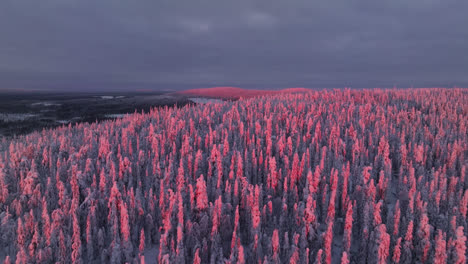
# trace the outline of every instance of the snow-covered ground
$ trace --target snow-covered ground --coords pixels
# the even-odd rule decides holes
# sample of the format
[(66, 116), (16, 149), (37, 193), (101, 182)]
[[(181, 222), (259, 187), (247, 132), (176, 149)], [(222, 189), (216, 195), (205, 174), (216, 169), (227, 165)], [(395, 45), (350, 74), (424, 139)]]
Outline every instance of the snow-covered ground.
[(128, 114), (108, 114), (106, 115), (105, 116), (105, 117), (110, 118), (122, 118), (126, 116)]
[(38, 116), (37, 114), (32, 114), (14, 113), (0, 113), (0, 121), (9, 122), (16, 122), (34, 118)]
[(70, 120), (56, 120), (56, 122), (62, 124), (66, 124), (70, 123)]
[(199, 104), (216, 103), (223, 103), (224, 101), (220, 99), (204, 98), (198, 97), (194, 97), (196, 98), (188, 98), (193, 102)]
[(37, 103), (32, 103), (31, 106), (47, 106), (45, 107), (52, 106), (58, 106), (62, 105), (57, 103), (51, 102), (35, 102)]
[(155, 264), (157, 263), (159, 247), (156, 245), (151, 246), (153, 247), (147, 248), (145, 249), (144, 254), (145, 260), (145, 264)]
[(98, 96), (102, 99), (117, 99), (124, 98), (124, 96)]

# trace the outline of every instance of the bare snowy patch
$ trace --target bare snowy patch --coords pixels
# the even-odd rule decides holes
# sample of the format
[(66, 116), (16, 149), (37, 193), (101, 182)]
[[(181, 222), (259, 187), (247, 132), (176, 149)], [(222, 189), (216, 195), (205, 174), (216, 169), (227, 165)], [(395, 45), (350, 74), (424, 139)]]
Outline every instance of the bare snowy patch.
[(124, 96), (111, 96), (107, 95), (105, 96), (98, 96), (99, 98), (107, 100), (112, 99), (120, 99), (126, 97)]
[(0, 120), (6, 122), (15, 122), (22, 121), (34, 118), (38, 116), (37, 114), (32, 114), (14, 113), (0, 113)]
[(69, 124), (70, 122), (70, 120), (56, 120), (57, 123), (64, 124)]
[(62, 105), (57, 103), (51, 102), (35, 102), (37, 103), (32, 103), (31, 106), (43, 106), (47, 107), (52, 106), (58, 106)]
[(216, 103), (223, 103), (224, 101), (220, 99), (205, 98), (197, 97), (195, 98), (189, 98), (189, 100), (195, 103), (199, 104)]
[(109, 114), (105, 115), (105, 117), (110, 118), (122, 118), (128, 115), (126, 114)]

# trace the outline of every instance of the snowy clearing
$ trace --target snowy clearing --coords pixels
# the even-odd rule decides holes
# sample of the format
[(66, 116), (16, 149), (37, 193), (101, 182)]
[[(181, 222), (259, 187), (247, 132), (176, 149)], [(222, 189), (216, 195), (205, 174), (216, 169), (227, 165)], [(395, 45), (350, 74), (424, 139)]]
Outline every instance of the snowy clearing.
[(35, 102), (37, 103), (32, 103), (31, 106), (47, 106), (45, 107), (54, 106), (60, 106), (62, 105), (58, 103), (48, 102)]
[(31, 114), (13, 113), (0, 113), (0, 121), (8, 122), (12, 122), (23, 121), (29, 119), (31, 119), (38, 116), (37, 114)]
[(108, 114), (106, 115), (105, 116), (105, 117), (110, 118), (122, 118), (128, 115), (129, 114)]
[(220, 99), (215, 99), (205, 98), (197, 97), (195, 98), (189, 98), (189, 100), (195, 103), (199, 104), (216, 103), (223, 103), (224, 101)]

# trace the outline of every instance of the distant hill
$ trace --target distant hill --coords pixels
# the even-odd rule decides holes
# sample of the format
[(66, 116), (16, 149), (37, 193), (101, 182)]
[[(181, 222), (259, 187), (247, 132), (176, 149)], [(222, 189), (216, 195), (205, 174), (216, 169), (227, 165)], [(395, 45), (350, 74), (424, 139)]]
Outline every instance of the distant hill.
[(279, 90), (266, 90), (250, 89), (246, 89), (235, 87), (211, 87), (213, 88), (208, 88), (192, 89), (179, 92), (176, 94), (180, 94), (189, 96), (210, 97), (215, 98), (230, 99), (247, 98), (266, 95), (275, 94), (288, 93), (305, 92), (310, 91), (310, 89), (304, 88), (291, 88)]

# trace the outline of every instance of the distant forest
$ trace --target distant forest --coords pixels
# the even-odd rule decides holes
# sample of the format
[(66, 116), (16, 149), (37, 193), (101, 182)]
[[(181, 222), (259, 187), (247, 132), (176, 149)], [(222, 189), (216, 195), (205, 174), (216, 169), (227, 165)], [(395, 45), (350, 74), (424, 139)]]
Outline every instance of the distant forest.
[(468, 209), (468, 89), (449, 89), (355, 90), (345, 89), (274, 94), (238, 100), (170, 108), (154, 108), (148, 113), (135, 113), (117, 120), (94, 123), (83, 123), (37, 132), (0, 142), (0, 260), (4, 263), (288, 263), (467, 263)]

